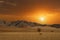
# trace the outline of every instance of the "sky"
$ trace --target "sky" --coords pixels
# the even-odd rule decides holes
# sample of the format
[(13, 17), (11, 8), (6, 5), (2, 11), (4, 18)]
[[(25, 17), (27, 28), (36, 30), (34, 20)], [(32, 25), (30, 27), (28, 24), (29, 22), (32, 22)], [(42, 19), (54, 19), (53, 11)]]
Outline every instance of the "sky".
[[(35, 22), (46, 24), (60, 24), (60, 0), (0, 0), (0, 19), (9, 20), (25, 20)], [(44, 19), (42, 22), (41, 18), (45, 18)]]

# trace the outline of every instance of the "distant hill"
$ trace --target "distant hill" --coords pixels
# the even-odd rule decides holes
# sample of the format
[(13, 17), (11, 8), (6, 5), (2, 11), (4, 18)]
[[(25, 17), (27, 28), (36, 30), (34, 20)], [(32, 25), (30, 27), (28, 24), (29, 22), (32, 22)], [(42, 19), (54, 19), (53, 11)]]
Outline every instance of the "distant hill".
[(50, 25), (46, 24), (41, 24), (34, 22), (30, 22), (22, 20), (13, 21), (9, 22), (2, 20), (0, 20), (0, 25), (3, 26), (12, 27), (12, 26), (21, 28), (19, 27), (30, 27), (41, 26), (42, 27), (47, 26), (51, 27), (60, 28), (60, 24), (54, 24)]
[(33, 22), (24, 21), (20, 20), (8, 22), (0, 20), (0, 25), (9, 26), (21, 27), (24, 27), (28, 26), (32, 27), (36, 26), (40, 26), (42, 24), (40, 24)]

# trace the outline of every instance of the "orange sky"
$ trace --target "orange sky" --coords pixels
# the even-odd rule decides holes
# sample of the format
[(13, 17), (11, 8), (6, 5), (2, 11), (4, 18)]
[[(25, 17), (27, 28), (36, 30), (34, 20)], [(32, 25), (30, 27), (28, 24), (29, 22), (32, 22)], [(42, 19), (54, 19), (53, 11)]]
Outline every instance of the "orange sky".
[[(55, 12), (49, 12), (45, 11), (39, 12), (41, 11), (34, 11), (36, 12), (32, 14), (22, 15), (0, 15), (0, 19), (3, 19), (8, 21), (17, 20), (25, 20), (33, 22), (35, 22), (43, 24), (60, 24), (60, 14)], [(44, 21), (39, 20), (41, 19), (39, 18), (44, 17)]]
[[(27, 21), (37, 22), (42, 24), (60, 24), (60, 0), (9, 0), (7, 1), (8, 2), (8, 4), (5, 2), (5, 3), (3, 3), (4, 1), (3, 2), (0, 1), (1, 2), (1, 5), (0, 5), (1, 7), (0, 7), (0, 19), (3, 19), (8, 21), (12, 21), (12, 20), (27, 20)], [(44, 21), (41, 21), (40, 19), (41, 17), (44, 17)], [(4, 6), (1, 6), (4, 5)], [(13, 5), (13, 4), (15, 4)], [(15, 5), (15, 6), (14, 5)]]

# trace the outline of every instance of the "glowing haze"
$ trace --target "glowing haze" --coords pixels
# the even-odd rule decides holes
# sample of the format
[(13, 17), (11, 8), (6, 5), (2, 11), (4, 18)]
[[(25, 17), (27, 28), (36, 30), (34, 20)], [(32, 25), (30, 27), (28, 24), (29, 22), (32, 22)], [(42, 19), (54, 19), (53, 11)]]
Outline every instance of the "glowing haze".
[[(1, 5), (0, 10), (0, 19), (9, 20), (7, 21), (18, 20), (25, 20), (33, 22), (35, 22), (43, 24), (60, 24), (60, 0), (8, 0), (6, 4), (4, 3), (4, 6), (2, 6), (3, 4), (1, 4), (5, 1), (1, 0), (3, 1), (0, 1), (0, 5), (1, 3), (0, 7)], [(7, 4), (8, 3), (10, 4)]]

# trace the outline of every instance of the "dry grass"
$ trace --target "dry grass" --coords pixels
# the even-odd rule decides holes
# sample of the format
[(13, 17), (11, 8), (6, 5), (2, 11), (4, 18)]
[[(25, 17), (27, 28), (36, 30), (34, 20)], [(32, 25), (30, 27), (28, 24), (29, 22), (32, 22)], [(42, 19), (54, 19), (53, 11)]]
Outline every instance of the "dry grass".
[(43, 34), (39, 35), (41, 34), (37, 32), (1, 32), (0, 35), (0, 40), (60, 40), (60, 33), (58, 32), (40, 32)]
[(59, 29), (48, 27), (40, 27), (41, 31), (41, 33), (38, 33), (37, 30), (38, 27), (32, 27), (26, 28), (22, 28), (10, 27), (0, 27), (0, 40), (60, 40), (60, 27)]

